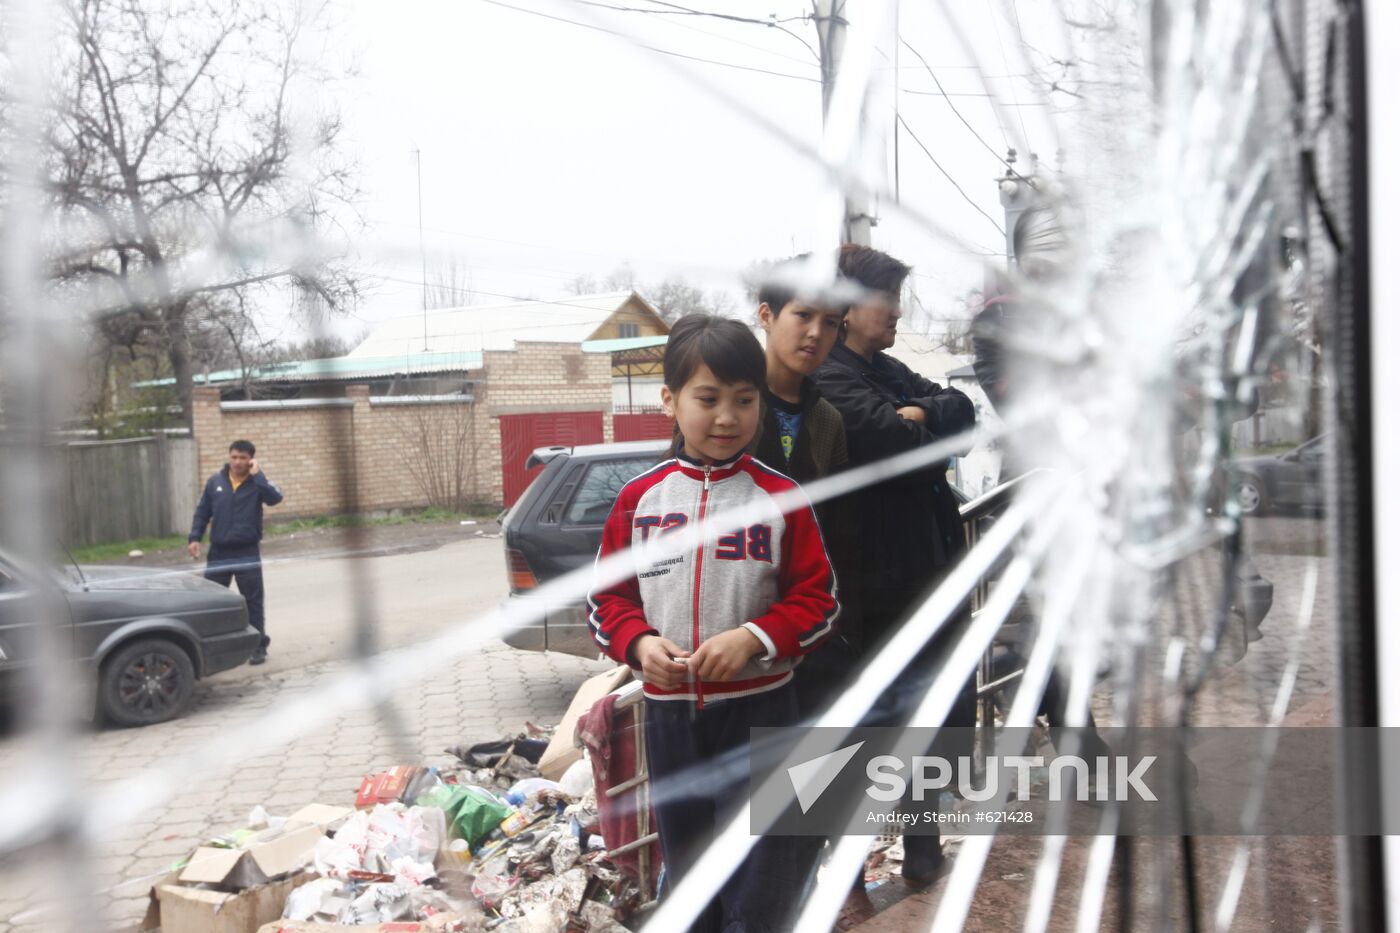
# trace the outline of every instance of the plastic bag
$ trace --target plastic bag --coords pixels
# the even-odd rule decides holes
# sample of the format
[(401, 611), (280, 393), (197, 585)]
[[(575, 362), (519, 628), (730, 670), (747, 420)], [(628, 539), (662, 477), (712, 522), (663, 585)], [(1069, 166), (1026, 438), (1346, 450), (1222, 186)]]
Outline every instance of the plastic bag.
[(557, 791), (562, 790), (561, 785), (553, 781), (541, 777), (518, 780), (506, 793), (506, 802), (519, 806), (526, 804), (533, 804), (533, 798), (543, 791), (552, 790)]
[(595, 785), (590, 762), (586, 756), (570, 765), (561, 778), (559, 784), (564, 792), (575, 798), (581, 798)]
[(420, 796), (415, 803), (420, 807), (436, 808), (444, 812), (450, 833), (465, 839), (473, 848), (512, 813), (512, 809), (485, 790), (466, 785), (441, 785)]

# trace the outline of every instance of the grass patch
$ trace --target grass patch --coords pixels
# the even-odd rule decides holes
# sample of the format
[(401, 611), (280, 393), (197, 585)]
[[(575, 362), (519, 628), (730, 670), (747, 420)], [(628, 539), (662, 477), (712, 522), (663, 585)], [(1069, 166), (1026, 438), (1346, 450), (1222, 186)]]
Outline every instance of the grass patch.
[[(482, 521), (494, 520), (498, 512), (484, 508), (476, 511), (458, 512), (433, 507), (419, 511), (369, 517), (346, 515), (318, 516), (265, 524), (264, 536), (278, 536), (316, 530), (357, 526), (361, 527), (451, 523), (467, 520)], [(133, 550), (149, 552), (185, 546), (187, 537), (175, 536), (144, 538), (71, 549), (72, 557), (79, 563), (100, 563), (123, 559)]]
[(135, 550), (149, 552), (182, 546), (187, 540), (185, 536), (169, 536), (154, 538), (143, 538), (122, 542), (117, 542), (72, 549), (70, 553), (77, 563), (99, 563), (126, 558), (130, 551)]
[(457, 512), (435, 507), (431, 507), (420, 511), (397, 514), (372, 516), (334, 515), (295, 519), (266, 525), (264, 531), (266, 535), (277, 535), (329, 528), (385, 526), (450, 523), (466, 520), (485, 521), (493, 520), (498, 513), (488, 510)]

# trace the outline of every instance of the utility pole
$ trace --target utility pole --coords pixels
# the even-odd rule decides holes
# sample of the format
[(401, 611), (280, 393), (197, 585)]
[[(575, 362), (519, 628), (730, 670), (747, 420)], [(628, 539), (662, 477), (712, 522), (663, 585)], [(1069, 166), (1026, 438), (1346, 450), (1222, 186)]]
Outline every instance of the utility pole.
[[(847, 0), (815, 0), (814, 20), (817, 28), (821, 72), (823, 117), (825, 125), (845, 43), (846, 29), (849, 23), (845, 15)], [(842, 228), (843, 241), (867, 246), (871, 245), (871, 228), (874, 224), (866, 198), (862, 195), (847, 195)]]
[(423, 352), (429, 352), (428, 333), (428, 293), (426, 262), (426, 255), (424, 242), (422, 207), (421, 160), (421, 149), (415, 146), (414, 153), (416, 161), (417, 179), (417, 197), (418, 223), (421, 269), (421, 300), (423, 319)]
[(1013, 148), (1008, 150), (1005, 174), (996, 179), (1004, 212), (1005, 248), (1008, 269), (1015, 269), (1019, 260), (1015, 248), (1015, 233), (1018, 221), (1026, 211), (1041, 205), (1043, 183), (1039, 176), (1038, 159), (1034, 153), (1030, 153), (1030, 172), (1024, 174), (1016, 170), (1017, 151)]

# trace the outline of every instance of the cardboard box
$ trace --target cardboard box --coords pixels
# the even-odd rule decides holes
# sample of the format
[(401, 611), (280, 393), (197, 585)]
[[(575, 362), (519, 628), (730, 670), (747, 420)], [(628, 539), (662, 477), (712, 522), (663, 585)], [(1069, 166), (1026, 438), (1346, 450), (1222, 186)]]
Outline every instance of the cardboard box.
[(265, 884), (272, 879), (295, 872), (309, 861), (310, 854), (327, 830), (347, 818), (352, 811), (345, 808), (312, 803), (293, 814), (282, 826), (266, 830), (253, 837), (243, 848), (233, 849), (204, 846), (197, 848), (177, 878), (181, 883), (215, 885), (225, 890), (242, 890)]
[(234, 894), (177, 884), (174, 875), (167, 876), (168, 883), (157, 883), (151, 895), (157, 907), (160, 933), (255, 933), (266, 924), (279, 918), (292, 890), (318, 877), (314, 872), (306, 871), (290, 877)]
[(239, 849), (199, 846), (182, 869), (167, 876), (152, 887), (150, 906), (142, 929), (160, 928), (163, 933), (255, 933), (260, 926), (280, 917), (287, 896), (293, 889), (317, 877), (313, 872), (304, 870), (319, 839), (353, 813), (353, 809), (311, 803), (288, 818), (284, 825), (258, 833)]
[(574, 744), (576, 723), (595, 702), (632, 679), (631, 669), (624, 665), (590, 678), (579, 688), (552, 737), (538, 764), (538, 769), (544, 778), (557, 782), (570, 765), (582, 758), (582, 750)]

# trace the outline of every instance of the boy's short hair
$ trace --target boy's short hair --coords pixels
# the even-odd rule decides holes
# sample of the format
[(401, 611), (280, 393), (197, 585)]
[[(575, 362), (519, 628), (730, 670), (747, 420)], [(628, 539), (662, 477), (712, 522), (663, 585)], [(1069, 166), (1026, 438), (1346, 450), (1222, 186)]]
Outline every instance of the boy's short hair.
[(228, 449), (230, 453), (236, 450), (245, 453), (250, 457), (255, 456), (255, 447), (253, 443), (245, 439), (240, 439), (232, 442)]
[(758, 388), (765, 386), (767, 379), (767, 362), (764, 350), (748, 327), (736, 320), (698, 312), (685, 315), (674, 324), (670, 332), (663, 357), (663, 382), (673, 392), (679, 392), (702, 363), (710, 368), (719, 379), (727, 384), (747, 382)]
[(869, 247), (855, 244), (845, 244), (840, 249), (838, 257), (838, 270), (841, 276), (854, 281), (866, 289), (898, 295), (912, 267), (887, 254)]
[[(811, 253), (804, 253), (770, 264), (765, 271), (763, 279), (757, 293), (757, 300), (760, 305), (766, 304), (775, 318), (789, 304), (799, 299), (799, 292), (797, 284), (799, 277), (798, 267), (810, 260)], [(849, 306), (843, 303), (824, 304), (821, 300), (813, 300), (814, 305), (844, 314)]]

